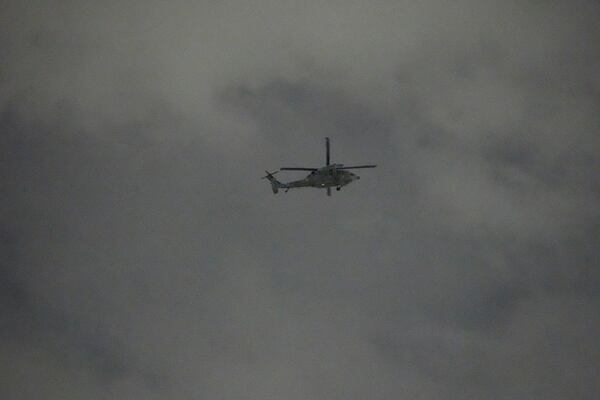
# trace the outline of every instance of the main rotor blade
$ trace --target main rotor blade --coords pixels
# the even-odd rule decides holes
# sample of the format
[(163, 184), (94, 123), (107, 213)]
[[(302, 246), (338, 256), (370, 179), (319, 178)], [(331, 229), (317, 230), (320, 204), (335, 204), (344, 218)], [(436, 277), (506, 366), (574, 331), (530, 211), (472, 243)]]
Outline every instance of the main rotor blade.
[(282, 170), (292, 170), (309, 171), (314, 171), (318, 170), (318, 168), (314, 168), (296, 167), (283, 167), (279, 169)]
[(326, 137), (326, 165), (329, 166), (330, 164), (330, 141), (328, 137)]
[(374, 168), (378, 165), (360, 165), (358, 166), (346, 166), (336, 168), (339, 170), (353, 169), (368, 168)]

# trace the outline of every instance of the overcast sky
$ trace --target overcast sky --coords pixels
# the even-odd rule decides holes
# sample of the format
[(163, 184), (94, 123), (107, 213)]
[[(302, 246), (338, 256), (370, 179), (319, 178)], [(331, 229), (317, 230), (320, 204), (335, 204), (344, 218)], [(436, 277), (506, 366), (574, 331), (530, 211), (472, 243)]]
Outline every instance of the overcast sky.
[[(600, 389), (600, 173), (600, 3), (596, 1), (315, 1), (269, 0), (224, 1), (4, 1), (0, 23), (0, 399), (299, 399), (596, 399)], [(325, 136), (332, 138), (332, 161), (350, 164), (377, 163), (378, 169), (358, 171), (362, 179), (327, 197), (322, 189), (302, 189), (274, 195), (262, 175), (283, 166), (322, 166)], [(284, 181), (301, 178), (303, 173), (283, 172), (276, 176)]]

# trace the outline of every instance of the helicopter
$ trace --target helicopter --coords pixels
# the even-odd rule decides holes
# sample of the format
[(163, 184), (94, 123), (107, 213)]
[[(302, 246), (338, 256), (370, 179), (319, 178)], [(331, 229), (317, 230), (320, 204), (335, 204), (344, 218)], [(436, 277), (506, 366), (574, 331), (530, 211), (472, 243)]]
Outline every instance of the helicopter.
[[(326, 165), (319, 168), (295, 167), (283, 167), (274, 172), (265, 171), (267, 175), (261, 178), (270, 180), (271, 187), (274, 194), (278, 193), (279, 189), (285, 189), (286, 194), (292, 188), (312, 187), (322, 189), (326, 189), (328, 197), (332, 194), (331, 188), (335, 187), (338, 192), (342, 187), (360, 178), (359, 176), (347, 170), (353, 169), (374, 168), (377, 165), (367, 165), (345, 166), (341, 164), (330, 163), (330, 141), (327, 136), (325, 139), (326, 151)], [(278, 180), (273, 176), (281, 171), (311, 171), (304, 179), (283, 183)]]

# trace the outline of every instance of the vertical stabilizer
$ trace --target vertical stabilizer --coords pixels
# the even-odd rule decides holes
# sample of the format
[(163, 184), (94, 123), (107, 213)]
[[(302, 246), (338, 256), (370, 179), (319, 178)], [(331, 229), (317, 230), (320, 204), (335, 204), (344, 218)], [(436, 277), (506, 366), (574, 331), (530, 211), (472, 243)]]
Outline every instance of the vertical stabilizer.
[(265, 178), (269, 180), (272, 188), (273, 193), (276, 194), (278, 193), (278, 189), (285, 186), (275, 178), (274, 177), (275, 174), (279, 172), (279, 171), (272, 173), (265, 171), (267, 175), (262, 178), (265, 179)]

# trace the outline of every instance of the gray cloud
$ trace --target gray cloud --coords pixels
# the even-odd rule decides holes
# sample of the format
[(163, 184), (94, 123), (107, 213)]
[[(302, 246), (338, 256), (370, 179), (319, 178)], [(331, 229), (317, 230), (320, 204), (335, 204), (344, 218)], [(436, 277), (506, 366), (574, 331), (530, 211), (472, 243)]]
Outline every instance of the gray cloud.
[[(599, 35), (597, 2), (389, 2), (186, 2), (65, 2), (59, 3), (10, 3), (0, 18), (0, 110), (1, 221), (0, 296), (0, 398), (62, 398), (406, 398), (592, 399), (597, 391), (599, 348), (593, 336), (599, 325), (598, 221)], [(324, 136), (332, 137), (334, 161), (348, 163), (378, 162), (379, 167), (331, 198), (311, 189), (274, 196), (259, 177), (265, 168), (322, 163)]]

